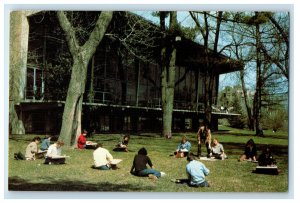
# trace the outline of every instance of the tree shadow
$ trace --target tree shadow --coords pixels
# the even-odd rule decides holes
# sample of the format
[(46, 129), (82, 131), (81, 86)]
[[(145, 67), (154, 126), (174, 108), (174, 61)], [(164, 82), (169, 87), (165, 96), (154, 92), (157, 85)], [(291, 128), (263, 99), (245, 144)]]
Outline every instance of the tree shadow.
[(30, 182), (17, 176), (8, 178), (8, 189), (11, 191), (103, 191), (107, 192), (112, 191), (116, 192), (137, 191), (146, 191), (152, 189), (149, 187), (143, 187), (139, 185), (125, 184), (115, 184), (108, 182), (100, 182), (96, 184), (82, 181), (62, 180), (48, 180), (44, 183), (36, 183)]
[[(230, 153), (237, 154), (233, 152), (235, 152), (239, 151), (241, 155), (244, 153), (245, 143), (240, 143), (228, 142), (224, 142), (222, 143), (225, 149), (225, 151)], [(272, 145), (274, 144), (270, 145), (272, 150), (272, 154), (278, 156), (288, 155), (288, 146), (276, 145)], [(258, 156), (262, 152), (266, 145), (267, 144), (256, 144), (257, 149), (258, 151)]]
[(252, 137), (250, 136), (259, 137), (264, 137), (278, 139), (287, 139), (287, 137), (285, 136), (274, 134), (266, 134), (259, 136), (255, 135), (255, 131), (252, 132), (254, 133), (234, 132), (230, 130), (219, 130), (217, 131), (212, 132), (217, 135), (228, 135), (239, 136), (243, 136), (248, 137), (246, 136)]

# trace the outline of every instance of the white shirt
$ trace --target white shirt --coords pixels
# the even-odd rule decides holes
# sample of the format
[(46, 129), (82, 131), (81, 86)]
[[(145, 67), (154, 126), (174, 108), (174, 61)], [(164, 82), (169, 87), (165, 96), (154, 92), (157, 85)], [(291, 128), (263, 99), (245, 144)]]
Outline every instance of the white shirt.
[(57, 148), (57, 145), (55, 144), (53, 144), (49, 146), (46, 156), (47, 157), (60, 156), (61, 154), (61, 148)]
[(98, 148), (93, 152), (94, 164), (96, 167), (99, 167), (107, 164), (113, 160), (113, 156), (110, 154), (108, 150), (101, 147)]

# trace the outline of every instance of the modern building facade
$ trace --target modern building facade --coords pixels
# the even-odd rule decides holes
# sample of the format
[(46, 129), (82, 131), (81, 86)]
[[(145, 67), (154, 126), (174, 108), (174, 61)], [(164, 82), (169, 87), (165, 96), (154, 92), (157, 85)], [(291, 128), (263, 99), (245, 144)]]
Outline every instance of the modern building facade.
[[(90, 131), (103, 132), (123, 132), (160, 131), (162, 127), (162, 119), (160, 83), (160, 67), (159, 63), (160, 51), (160, 40), (157, 26), (131, 13), (125, 12), (115, 12), (112, 22), (89, 65), (88, 78), (82, 78), (86, 83), (86, 92), (83, 107), (82, 126)], [(48, 12), (43, 11), (25, 14), (15, 12), (10, 15), (22, 16), (27, 22), (25, 28), (29, 33), (21, 38), (23, 45), (27, 43), (26, 60), (23, 55), (19, 60), (25, 61), (23, 67), (14, 66), (15, 72), (9, 72), (13, 75), (24, 72), (22, 87), (19, 91), (23, 94), (16, 100), (14, 96), (10, 96), (10, 104), (14, 105), (18, 118), (24, 125), (25, 133), (35, 133), (56, 134), (60, 132), (62, 114), (70, 75), (72, 60), (69, 53), (68, 48), (54, 11)], [(204, 75), (207, 61), (205, 57), (203, 46), (181, 36), (176, 44), (177, 53), (176, 60), (176, 71), (173, 122), (173, 130), (188, 131), (186, 130), (196, 130), (204, 116), (204, 106), (205, 82)], [(227, 57), (210, 51), (209, 60), (213, 75), (213, 88), (212, 95), (213, 103), (217, 105), (219, 79), (220, 74), (241, 70), (244, 65)], [(97, 16), (97, 12), (80, 12), (75, 22), (86, 26), (91, 30), (93, 21)], [(219, 112), (213, 112), (212, 117), (213, 126), (217, 129), (217, 119), (225, 117), (238, 115), (232, 114), (223, 114)], [(24, 31), (14, 30), (20, 34)], [(85, 35), (83, 32), (82, 38), (84, 42)], [(10, 29), (16, 29), (12, 24)]]

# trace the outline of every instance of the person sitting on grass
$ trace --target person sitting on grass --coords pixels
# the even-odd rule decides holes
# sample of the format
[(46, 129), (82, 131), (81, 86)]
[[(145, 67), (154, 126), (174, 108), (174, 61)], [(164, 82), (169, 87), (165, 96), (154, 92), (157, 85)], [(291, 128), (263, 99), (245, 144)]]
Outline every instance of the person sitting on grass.
[(271, 148), (268, 144), (264, 149), (262, 153), (258, 158), (258, 165), (261, 166), (274, 166), (276, 164), (276, 160), (273, 157), (271, 152)]
[(117, 151), (123, 151), (128, 152), (129, 137), (130, 139), (129, 135), (124, 135), (124, 136), (121, 142), (117, 144), (115, 148), (112, 150)]
[(38, 144), (39, 144), (41, 139), (39, 138), (41, 137), (34, 137), (32, 141), (27, 147), (25, 152), (25, 156), (26, 160), (35, 160), (36, 158), (36, 153), (38, 153)]
[(257, 153), (257, 149), (253, 139), (249, 139), (251, 140), (248, 140), (245, 147), (244, 154), (240, 156), (239, 161), (243, 161), (247, 160), (256, 162), (257, 160), (256, 161)]
[(223, 145), (218, 142), (217, 138), (215, 138), (214, 137), (211, 151), (211, 153), (212, 151), (211, 156), (217, 158), (215, 159), (219, 159), (223, 160), (227, 158), (227, 156), (224, 151)]
[(51, 143), (52, 136), (50, 135), (49, 135), (45, 137), (42, 141), (40, 148), (40, 150), (44, 151), (48, 150), (49, 147)]
[(114, 169), (114, 170), (118, 168), (115, 164), (111, 164), (112, 160), (113, 162), (113, 157), (107, 149), (103, 148), (103, 145), (100, 143), (98, 143), (94, 152), (93, 153), (94, 164), (93, 168), (101, 170), (107, 170)]
[(188, 176), (188, 179), (172, 179), (173, 182), (182, 184), (186, 184), (190, 186), (191, 187), (210, 187), (210, 185), (206, 179), (204, 178), (209, 175), (210, 171), (202, 162), (196, 160), (194, 155), (193, 154), (189, 154), (187, 157), (188, 164), (186, 166), (186, 172)]
[(177, 158), (186, 157), (190, 151), (191, 147), (191, 143), (188, 141), (187, 140), (186, 136), (183, 136), (181, 141), (178, 145), (177, 149), (174, 153), (174, 154)]
[(62, 146), (64, 146), (64, 142), (59, 140), (54, 143), (55, 144), (50, 145), (46, 154), (46, 158), (44, 164), (50, 164), (48, 165), (55, 164), (65, 164), (65, 156), (62, 156), (61, 154), (62, 150)]
[(84, 149), (86, 146), (86, 140), (87, 132), (85, 129), (80, 135), (77, 140), (77, 145), (78, 149)]
[[(135, 155), (133, 162), (133, 164), (131, 168), (130, 173), (137, 176), (147, 177), (148, 176), (149, 178), (154, 180), (160, 177), (162, 176), (160, 175), (164, 174), (162, 171), (162, 173), (156, 170), (155, 170), (150, 158), (147, 155), (147, 151), (144, 147), (139, 150), (137, 155)], [(147, 168), (147, 163), (150, 167), (151, 168)]]

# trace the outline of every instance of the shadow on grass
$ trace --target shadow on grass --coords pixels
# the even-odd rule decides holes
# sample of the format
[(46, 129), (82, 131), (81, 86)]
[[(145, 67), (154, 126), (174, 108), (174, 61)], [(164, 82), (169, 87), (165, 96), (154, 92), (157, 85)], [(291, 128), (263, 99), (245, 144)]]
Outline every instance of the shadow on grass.
[(116, 192), (135, 191), (142, 191), (151, 190), (151, 188), (149, 187), (141, 187), (140, 185), (124, 184), (115, 184), (108, 182), (100, 182), (96, 184), (75, 180), (77, 181), (65, 180), (54, 180), (48, 181), (44, 183), (33, 183), (19, 177), (15, 176), (16, 177), (9, 177), (8, 182), (8, 189), (11, 191), (107, 191), (105, 192), (112, 191)]
[(238, 136), (243, 136), (248, 137), (246, 136), (252, 137), (250, 136), (259, 137), (271, 138), (278, 139), (287, 139), (287, 137), (286, 136), (278, 135), (274, 133), (275, 134), (265, 134), (261, 136), (257, 136), (255, 135), (255, 131), (253, 131), (253, 133), (238, 132), (234, 132), (230, 130), (217, 130), (219, 131), (214, 131), (213, 134), (220, 135), (227, 135), (225, 134), (229, 135)]

